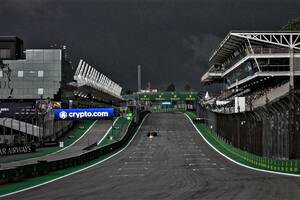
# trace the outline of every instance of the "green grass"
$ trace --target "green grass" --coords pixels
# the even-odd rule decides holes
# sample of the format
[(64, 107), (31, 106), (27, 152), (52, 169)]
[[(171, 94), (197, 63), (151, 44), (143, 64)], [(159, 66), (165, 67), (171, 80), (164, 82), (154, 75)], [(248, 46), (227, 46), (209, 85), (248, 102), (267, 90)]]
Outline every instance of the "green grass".
[[(200, 131), (203, 137), (213, 146), (219, 151), (228, 157), (237, 162), (254, 168), (278, 172), (296, 174), (300, 174), (300, 160), (277, 160), (265, 157), (255, 155), (246, 151), (242, 151), (242, 150), (231, 145), (227, 143), (220, 137), (216, 133), (212, 132), (203, 124), (199, 124), (195, 124), (196, 128)], [(196, 117), (195, 113), (188, 112), (190, 113), (186, 113), (192, 120)]]
[(190, 120), (195, 120), (193, 119), (197, 118), (197, 116), (195, 112), (184, 112), (192, 119)]
[(122, 137), (122, 131), (124, 126), (129, 125), (130, 121), (125, 118), (119, 117), (121, 118), (118, 118), (114, 125), (114, 127), (119, 127), (112, 130), (111, 128), (108, 134), (108, 136), (112, 135), (113, 137), (113, 139), (111, 140), (107, 137), (104, 138), (99, 145), (100, 146), (104, 146), (113, 143), (117, 141)]
[[(28, 154), (28, 156), (17, 158), (12, 159), (5, 161), (1, 161), (0, 163), (5, 163), (17, 161), (25, 160), (39, 157), (47, 155), (55, 152), (61, 149), (63, 149), (57, 146), (53, 147), (51, 147), (43, 148), (43, 149), (39, 151), (34, 153)], [(64, 141), (64, 147), (66, 147), (70, 145), (75, 142), (78, 138), (82, 136), (87, 129), (95, 122), (93, 121), (84, 121), (84, 128), (80, 129), (79, 127), (74, 133), (74, 137), (70, 138), (66, 138)]]
[(113, 151), (109, 153), (104, 155), (103, 155), (96, 159), (92, 161), (76, 166), (62, 170), (56, 171), (44, 176), (34, 177), (36, 178), (27, 179), (21, 182), (13, 183), (1, 186), (0, 189), (0, 196), (3, 195), (13, 192), (17, 191), (41, 184), (45, 182), (50, 181), (52, 180), (71, 173), (79, 170), (94, 164), (107, 158), (113, 154), (117, 152), (118, 151)]

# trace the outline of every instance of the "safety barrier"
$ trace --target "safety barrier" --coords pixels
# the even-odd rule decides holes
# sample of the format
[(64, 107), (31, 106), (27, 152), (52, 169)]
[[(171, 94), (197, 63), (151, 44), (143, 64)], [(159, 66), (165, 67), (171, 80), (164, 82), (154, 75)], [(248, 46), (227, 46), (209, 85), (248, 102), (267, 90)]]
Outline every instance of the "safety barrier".
[(187, 110), (183, 108), (160, 108), (154, 109), (150, 108), (149, 111), (154, 112), (183, 112)]
[[(194, 123), (197, 128), (202, 134), (208, 142), (225, 155), (230, 158), (240, 163), (254, 168), (271, 171), (277, 172), (297, 174), (300, 174), (300, 160), (277, 160), (265, 157), (255, 155), (248, 152), (234, 147), (221, 137), (214, 132), (208, 129), (205, 125), (201, 123), (197, 123), (195, 120), (196, 123)], [(192, 120), (195, 119), (195, 115), (191, 113), (187, 113)]]
[(91, 150), (83, 154), (58, 160), (49, 161), (45, 160), (41, 160), (34, 164), (30, 164), (13, 168), (0, 170), (0, 184), (4, 184), (14, 182), (21, 181), (25, 179), (44, 175), (48, 174), (52, 172), (83, 164), (98, 158), (110, 152), (121, 148), (125, 146), (133, 136), (138, 127), (148, 112), (140, 112), (139, 122), (136, 123), (132, 122), (129, 126), (126, 134), (121, 140), (111, 144)]

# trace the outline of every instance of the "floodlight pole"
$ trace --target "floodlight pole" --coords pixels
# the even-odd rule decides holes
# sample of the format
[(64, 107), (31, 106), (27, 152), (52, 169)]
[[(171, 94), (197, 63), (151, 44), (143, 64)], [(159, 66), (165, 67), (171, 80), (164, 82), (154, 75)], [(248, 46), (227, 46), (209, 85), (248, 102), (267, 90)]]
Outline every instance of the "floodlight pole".
[(297, 147), (296, 147), (298, 144), (298, 136), (295, 135), (295, 117), (294, 112), (295, 114), (294, 95), (294, 85), (295, 87), (294, 80), (294, 50), (292, 46), (289, 49), (290, 61), (289, 59), (290, 72), (289, 91), (289, 139), (290, 143), (288, 148), (289, 150), (289, 156), (290, 158), (294, 158), (299, 156), (299, 152)]
[(289, 49), (290, 59), (290, 91), (294, 89), (294, 49), (292, 47)]
[(138, 92), (141, 92), (141, 65), (138, 65), (137, 69), (138, 71)]

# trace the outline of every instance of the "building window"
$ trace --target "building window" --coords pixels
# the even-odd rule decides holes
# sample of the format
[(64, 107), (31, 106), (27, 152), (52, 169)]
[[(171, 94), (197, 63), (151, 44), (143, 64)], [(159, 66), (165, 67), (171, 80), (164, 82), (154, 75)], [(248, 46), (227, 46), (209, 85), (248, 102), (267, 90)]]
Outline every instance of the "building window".
[(44, 91), (44, 89), (42, 88), (38, 88), (38, 95), (43, 95)]
[(3, 71), (0, 71), (0, 78), (3, 77)]
[(24, 72), (22, 71), (18, 71), (18, 77), (23, 77)]
[(43, 70), (39, 70), (38, 73), (38, 77), (44, 77), (44, 71)]
[(9, 49), (0, 49), (0, 59), (6, 59), (11, 58), (11, 53)]

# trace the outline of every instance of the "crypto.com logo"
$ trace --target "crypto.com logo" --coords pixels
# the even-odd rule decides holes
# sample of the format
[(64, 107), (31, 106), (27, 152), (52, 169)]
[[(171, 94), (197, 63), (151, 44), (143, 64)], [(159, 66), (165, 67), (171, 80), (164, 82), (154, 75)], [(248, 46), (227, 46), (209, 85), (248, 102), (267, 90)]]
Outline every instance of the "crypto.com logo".
[(63, 111), (59, 113), (59, 117), (62, 119), (66, 119), (67, 117), (67, 112)]

